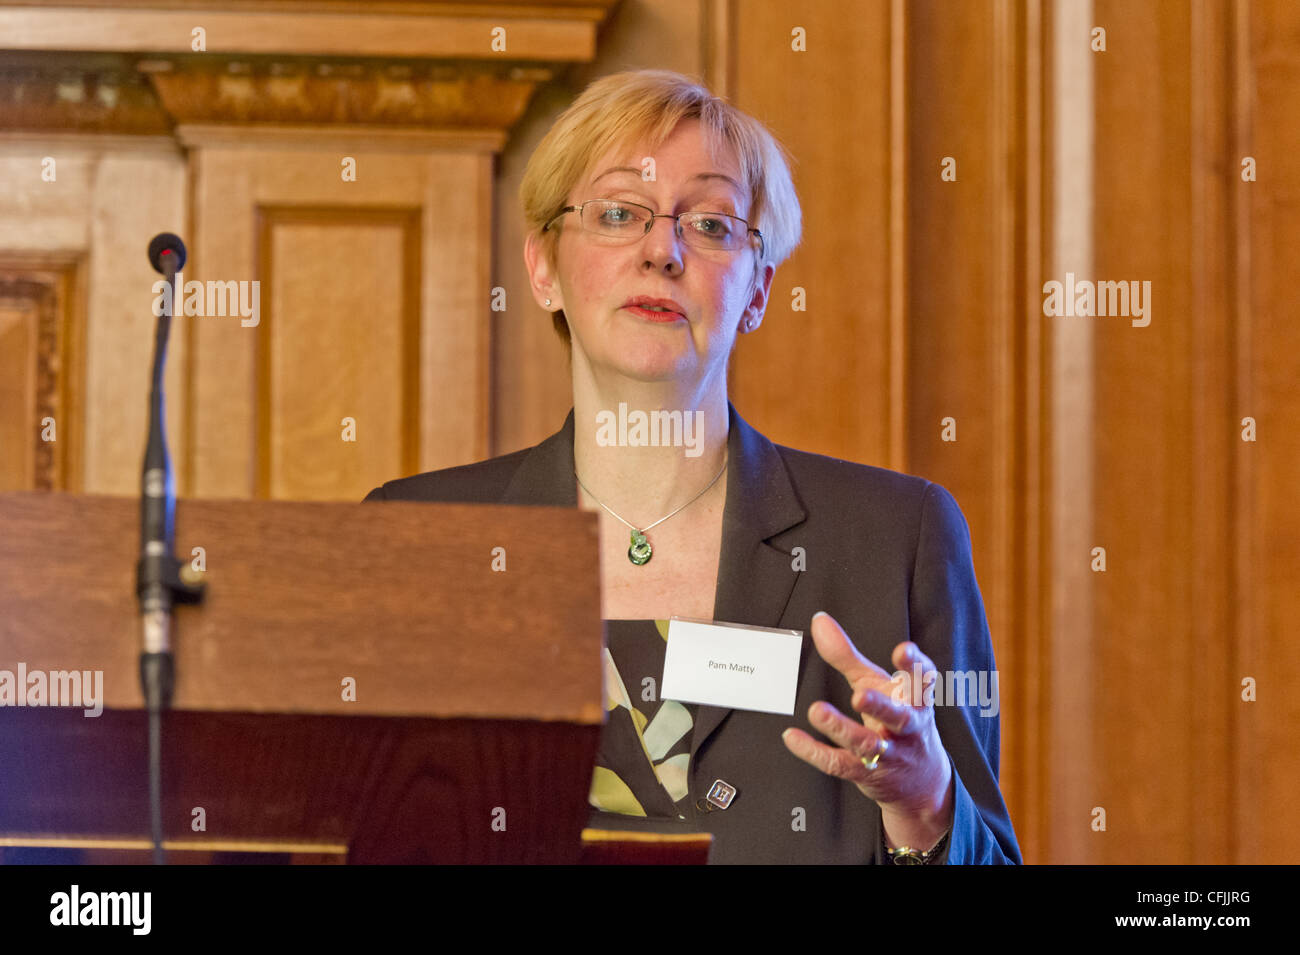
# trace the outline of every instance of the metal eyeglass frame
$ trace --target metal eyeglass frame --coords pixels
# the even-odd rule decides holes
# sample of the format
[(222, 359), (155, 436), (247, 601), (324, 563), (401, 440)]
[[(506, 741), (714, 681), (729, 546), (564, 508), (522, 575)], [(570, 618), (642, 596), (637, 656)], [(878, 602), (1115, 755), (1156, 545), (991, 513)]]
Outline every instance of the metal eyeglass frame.
[[(679, 219), (685, 215), (704, 215), (726, 217), (743, 223), (748, 233), (758, 236), (760, 244), (760, 257), (765, 258), (765, 240), (760, 230), (750, 227), (748, 221), (730, 214), (718, 212), (687, 212), (674, 215), (655, 213), (650, 208), (638, 203), (623, 200), (605, 199), (588, 199), (577, 206), (567, 206), (546, 222), (541, 231), (548, 231), (553, 223), (564, 214), (577, 211), (582, 222), (582, 211), (586, 205), (596, 202), (611, 202), (643, 209), (649, 216), (645, 223), (645, 229), (642, 236), (649, 234), (656, 218), (667, 218), (674, 221), (674, 233), (687, 244)], [(584, 227), (584, 231), (590, 231), (594, 234), (602, 234)], [(739, 251), (744, 246), (739, 246), (734, 250), (725, 251)]]

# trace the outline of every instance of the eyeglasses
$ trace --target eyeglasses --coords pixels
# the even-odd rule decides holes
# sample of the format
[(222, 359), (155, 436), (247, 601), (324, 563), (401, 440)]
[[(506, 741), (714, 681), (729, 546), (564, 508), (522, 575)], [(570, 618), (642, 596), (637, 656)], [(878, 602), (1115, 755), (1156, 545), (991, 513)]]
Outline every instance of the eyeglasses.
[(735, 251), (745, 247), (750, 233), (758, 237), (761, 256), (765, 254), (765, 242), (760, 231), (749, 227), (747, 221), (724, 213), (692, 212), (675, 215), (659, 214), (640, 204), (616, 200), (593, 199), (576, 206), (567, 206), (544, 225), (542, 231), (547, 231), (560, 216), (577, 211), (583, 229), (618, 244), (629, 244), (648, 234), (656, 218), (673, 219), (676, 236), (694, 248), (716, 251)]

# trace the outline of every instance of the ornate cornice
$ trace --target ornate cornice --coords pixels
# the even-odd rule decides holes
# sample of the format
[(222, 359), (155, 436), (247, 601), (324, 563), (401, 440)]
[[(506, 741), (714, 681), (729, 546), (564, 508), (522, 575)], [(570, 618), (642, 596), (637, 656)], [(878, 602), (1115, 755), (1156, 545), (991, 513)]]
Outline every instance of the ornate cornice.
[(594, 54), (596, 32), (620, 0), (482, 0), (476, 3), (402, 2), (394, 0), (361, 4), (322, 0), (194, 0), (88, 3), (84, 0), (0, 1), (0, 48), (11, 50), (77, 50), (130, 53), (193, 53), (193, 29), (203, 27), (206, 51), (230, 55), (428, 57), (444, 59), (509, 59), (538, 62), (588, 62)]
[(166, 134), (172, 126), (147, 78), (120, 57), (37, 57), (0, 54), (0, 130), (104, 132), (144, 135)]
[[(596, 33), (618, 0), (522, 0), (468, 4), (382, 0), (361, 6), (321, 0), (177, 0), (124, 3), (99, 0), (54, 3), (0, 2), (0, 130), (160, 134), (186, 127), (238, 126), (363, 127), (443, 133), (474, 131), (502, 138), (525, 111), (535, 89), (568, 65), (593, 59)], [(191, 28), (204, 26), (205, 50), (190, 50)], [(494, 48), (493, 29), (503, 29), (502, 48)]]
[(191, 57), (177, 60), (145, 62), (141, 64), (148, 73), (164, 109), (177, 123), (194, 124), (230, 123), (251, 124), (374, 124), (388, 127), (509, 129), (521, 116), (538, 84), (551, 80), (553, 72), (543, 67), (487, 66), (471, 63), (376, 63), (264, 60), (234, 60), (223, 62)]

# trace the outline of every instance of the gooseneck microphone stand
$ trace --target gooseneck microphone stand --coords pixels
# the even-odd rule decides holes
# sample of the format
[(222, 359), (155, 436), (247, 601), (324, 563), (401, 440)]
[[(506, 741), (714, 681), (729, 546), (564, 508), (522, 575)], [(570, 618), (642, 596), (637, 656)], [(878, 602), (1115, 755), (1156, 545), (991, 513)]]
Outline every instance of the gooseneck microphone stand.
[(174, 663), (171, 648), (171, 615), (174, 602), (196, 602), (202, 599), (203, 584), (187, 585), (180, 577), (180, 562), (173, 556), (175, 492), (164, 428), (163, 372), (172, 315), (179, 296), (175, 275), (185, 266), (186, 250), (181, 238), (165, 232), (156, 236), (149, 245), (149, 261), (168, 283), (163, 300), (167, 305), (157, 319), (150, 392), (149, 429), (142, 471), (141, 524), (141, 552), (137, 567), (137, 594), (142, 622), (143, 648), (140, 658), (140, 679), (148, 716), (150, 817), (154, 864), (164, 863), (161, 797), (161, 712), (170, 705), (174, 679)]

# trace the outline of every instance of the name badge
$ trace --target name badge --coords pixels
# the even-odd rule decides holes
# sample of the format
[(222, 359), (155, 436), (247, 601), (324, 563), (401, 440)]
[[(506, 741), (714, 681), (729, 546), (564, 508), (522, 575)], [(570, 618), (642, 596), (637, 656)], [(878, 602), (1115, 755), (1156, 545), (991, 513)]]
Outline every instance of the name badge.
[(794, 712), (799, 664), (803, 641), (803, 632), (670, 617), (662, 685), (662, 698), (683, 702), (790, 715)]

